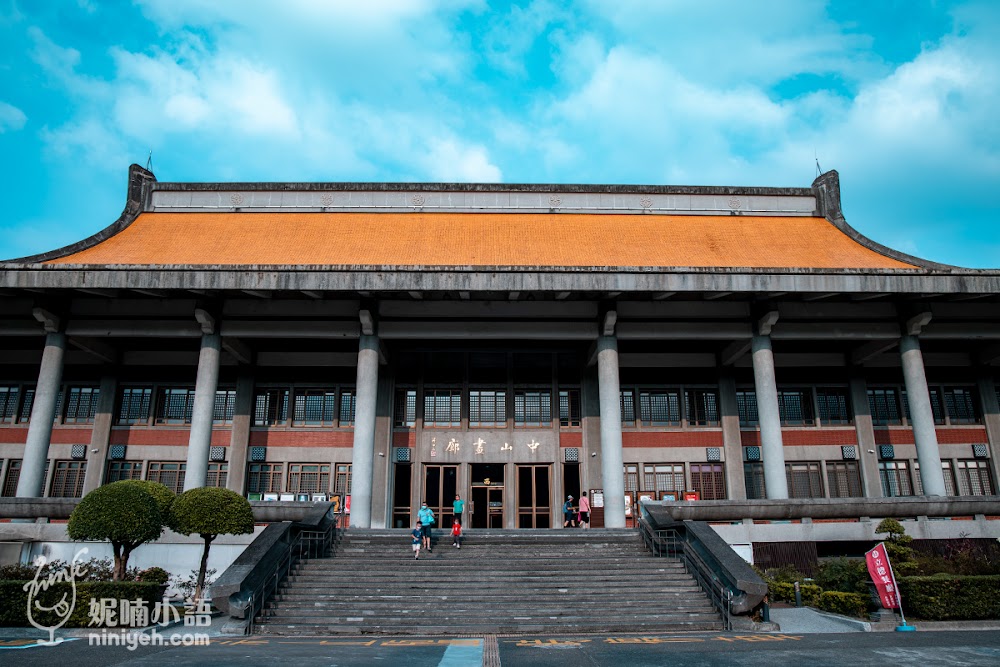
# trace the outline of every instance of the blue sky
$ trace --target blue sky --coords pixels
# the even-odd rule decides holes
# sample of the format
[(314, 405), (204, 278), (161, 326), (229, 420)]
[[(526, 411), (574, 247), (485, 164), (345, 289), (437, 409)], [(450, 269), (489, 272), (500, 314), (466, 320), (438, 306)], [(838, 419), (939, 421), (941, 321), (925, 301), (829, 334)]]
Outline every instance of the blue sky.
[(457, 181), (779, 186), (809, 186), (819, 164), (841, 173), (844, 211), (850, 224), (883, 244), (930, 259), (970, 267), (1000, 268), (1000, 4), (993, 0), (764, 0), (617, 0), (496, 2), (409, 0), (0, 0), (0, 198), (0, 259), (45, 251), (86, 237), (113, 222), (123, 208), (128, 164), (145, 162), (150, 149), (157, 179), (170, 181)]

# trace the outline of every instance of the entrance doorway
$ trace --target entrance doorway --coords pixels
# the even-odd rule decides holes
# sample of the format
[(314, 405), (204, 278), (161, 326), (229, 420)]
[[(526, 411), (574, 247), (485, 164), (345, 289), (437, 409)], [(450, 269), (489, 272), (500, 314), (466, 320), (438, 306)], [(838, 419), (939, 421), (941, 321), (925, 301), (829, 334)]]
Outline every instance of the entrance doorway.
[(454, 498), (457, 492), (458, 465), (426, 465), (424, 479), (424, 501), (434, 512), (438, 527), (442, 526), (447, 519), (452, 513)]
[(472, 502), (471, 517), (471, 528), (504, 528), (504, 463), (495, 464), (472, 464), (471, 469), (471, 498)]
[(517, 524), (519, 528), (551, 528), (550, 465), (518, 465), (517, 470)]
[(393, 527), (398, 528), (403, 528), (411, 525), (412, 519), (410, 505), (412, 467), (410, 463), (396, 463), (395, 468), (393, 492), (392, 515)]

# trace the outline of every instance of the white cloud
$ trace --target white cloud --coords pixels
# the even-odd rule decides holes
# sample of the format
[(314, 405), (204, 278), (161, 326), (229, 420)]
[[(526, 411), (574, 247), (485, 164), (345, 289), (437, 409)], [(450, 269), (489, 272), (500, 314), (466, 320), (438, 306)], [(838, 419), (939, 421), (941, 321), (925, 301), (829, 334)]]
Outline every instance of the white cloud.
[(491, 163), (485, 147), (476, 145), (464, 145), (453, 138), (431, 140), (429, 150), (422, 160), (424, 169), (430, 174), (431, 178), (438, 181), (453, 182), (502, 182), (502, 175), (500, 169)]
[(16, 131), (22, 129), (27, 121), (27, 117), (22, 110), (10, 104), (0, 101), (0, 133), (11, 131)]

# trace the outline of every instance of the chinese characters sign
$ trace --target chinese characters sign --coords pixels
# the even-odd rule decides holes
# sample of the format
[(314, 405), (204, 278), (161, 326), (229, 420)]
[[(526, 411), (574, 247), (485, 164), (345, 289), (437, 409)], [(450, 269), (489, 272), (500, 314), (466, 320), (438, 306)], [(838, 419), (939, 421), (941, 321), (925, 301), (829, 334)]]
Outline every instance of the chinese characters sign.
[(899, 608), (898, 590), (885, 548), (885, 544), (881, 543), (866, 553), (866, 561), (869, 573), (878, 591), (881, 603), (884, 608), (891, 609)]

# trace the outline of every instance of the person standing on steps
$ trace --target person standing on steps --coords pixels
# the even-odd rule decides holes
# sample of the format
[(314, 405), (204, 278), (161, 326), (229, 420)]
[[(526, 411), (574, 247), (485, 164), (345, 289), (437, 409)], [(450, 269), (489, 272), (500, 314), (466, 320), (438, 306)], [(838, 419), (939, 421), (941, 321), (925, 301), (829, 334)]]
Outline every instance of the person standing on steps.
[(568, 495), (563, 507), (564, 517), (564, 527), (575, 527), (575, 523), (573, 503), (573, 495)]
[(462, 525), (462, 517), (464, 510), (464, 506), (465, 502), (461, 499), (459, 494), (455, 494), (455, 499), (453, 503), (453, 520), (458, 523)]
[(417, 521), (414, 529), (411, 533), (412, 541), (412, 549), (414, 553), (414, 559), (419, 559), (419, 554), (423, 539), (423, 533), (421, 521)]
[(586, 490), (583, 491), (579, 500), (579, 526), (583, 529), (589, 529), (590, 517), (590, 505)]
[(433, 510), (429, 508), (425, 501), (418, 512), (418, 519), (422, 525), (423, 529), (423, 546), (427, 549), (428, 553), (432, 553), (432, 547), (431, 543), (432, 533), (432, 527), (435, 520)]
[(453, 524), (452, 532), (453, 538), (453, 546), (459, 549), (461, 548), (462, 530), (462, 526), (460, 521), (456, 519)]

